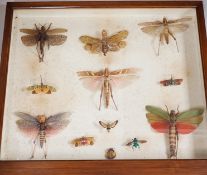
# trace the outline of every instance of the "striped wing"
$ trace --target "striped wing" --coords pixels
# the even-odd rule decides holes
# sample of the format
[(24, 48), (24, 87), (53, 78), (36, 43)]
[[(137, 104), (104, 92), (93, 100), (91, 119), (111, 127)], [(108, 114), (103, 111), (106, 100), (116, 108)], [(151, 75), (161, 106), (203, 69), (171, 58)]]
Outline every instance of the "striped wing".
[(177, 116), (177, 120), (176, 125), (178, 133), (184, 134), (188, 134), (194, 131), (199, 125), (203, 120), (203, 116), (202, 115), (204, 111), (204, 109), (200, 108), (193, 108), (195, 109), (191, 109), (187, 111), (181, 113)]
[(30, 86), (26, 89), (33, 92), (31, 93), (34, 94), (41, 94), (42, 93), (47, 94), (51, 94), (52, 92), (56, 92), (56, 90), (53, 86), (43, 85), (33, 85), (35, 86)]
[(169, 125), (170, 127), (169, 118), (169, 114), (165, 111), (160, 108), (152, 106), (146, 106), (146, 109), (149, 113), (146, 114), (146, 116), (152, 128), (161, 133), (165, 133), (169, 132)]
[(68, 126), (69, 122), (69, 121), (68, 117), (72, 114), (71, 113), (65, 112), (63, 113), (59, 113), (55, 115), (48, 117), (45, 124), (46, 126), (46, 130), (45, 130), (47, 135), (52, 135), (56, 134)]
[(121, 75), (128, 74), (126, 75), (132, 74), (136, 74), (137, 73), (139, 69), (137, 68), (128, 68), (126, 69), (120, 69), (113, 71), (110, 72), (110, 74), (111, 76), (116, 75)]

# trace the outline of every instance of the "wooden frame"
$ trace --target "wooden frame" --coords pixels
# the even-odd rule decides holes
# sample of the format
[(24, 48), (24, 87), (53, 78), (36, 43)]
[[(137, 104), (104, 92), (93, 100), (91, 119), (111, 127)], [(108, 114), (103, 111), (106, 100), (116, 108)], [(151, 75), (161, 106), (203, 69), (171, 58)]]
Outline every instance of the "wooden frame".
[[(207, 160), (116, 160), (112, 161), (0, 161), (0, 174), (33, 174), (44, 173), (53, 175), (54, 174), (121, 174), (146, 174), (175, 174), (177, 175), (182, 174), (206, 174), (207, 170), (206, 166)], [(166, 2), (158, 1), (156, 2), (30, 2), (26, 3), (22, 2), (18, 3), (8, 3), (7, 6), (2, 53), (2, 57), (0, 71), (0, 109), (0, 140), (1, 140), (3, 120), (4, 106), (6, 87), (10, 45), (13, 10), (27, 8), (33, 9), (38, 8), (137, 8), (159, 8), (179, 8), (181, 7), (196, 8), (199, 32), (200, 44), (200, 48), (202, 60), (206, 99), (207, 99), (207, 50), (206, 35), (204, 17), (203, 6), (201, 1), (186, 1), (174, 2), (176, 1)]]

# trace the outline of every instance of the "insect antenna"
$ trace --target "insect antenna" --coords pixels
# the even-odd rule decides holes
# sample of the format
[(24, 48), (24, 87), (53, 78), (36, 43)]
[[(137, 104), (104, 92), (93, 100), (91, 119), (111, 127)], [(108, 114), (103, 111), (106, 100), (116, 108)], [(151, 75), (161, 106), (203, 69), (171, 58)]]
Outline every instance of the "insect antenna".
[(169, 114), (169, 111), (167, 105), (165, 105), (167, 111)]
[(179, 114), (179, 106), (178, 104), (177, 110), (177, 114)]
[(177, 50), (179, 52), (178, 44), (176, 38), (174, 39), (176, 44)]
[(158, 48), (157, 56), (159, 56), (160, 49), (161, 39), (160, 37)]

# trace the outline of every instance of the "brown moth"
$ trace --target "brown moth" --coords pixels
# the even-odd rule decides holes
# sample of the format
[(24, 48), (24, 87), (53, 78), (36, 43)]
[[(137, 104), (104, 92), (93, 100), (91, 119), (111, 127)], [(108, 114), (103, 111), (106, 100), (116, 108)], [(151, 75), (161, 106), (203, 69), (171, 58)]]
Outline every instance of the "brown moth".
[(109, 123), (105, 123), (101, 121), (99, 121), (99, 123), (103, 128), (107, 128), (106, 129), (109, 133), (111, 129), (115, 127), (118, 123), (118, 120), (115, 121), (111, 123), (107, 122)]
[(61, 28), (50, 29), (52, 24), (51, 22), (47, 28), (45, 26), (38, 27), (36, 23), (34, 29), (20, 29), (20, 32), (26, 33), (28, 35), (23, 35), (21, 38), (22, 41), (25, 46), (35, 46), (36, 44), (36, 49), (38, 54), (39, 60), (39, 62), (43, 62), (44, 57), (45, 53), (45, 45), (47, 45), (49, 50), (50, 45), (51, 46), (54, 46), (61, 45), (66, 41), (67, 37), (68, 36), (58, 34), (67, 32), (67, 29)]
[(137, 68), (132, 68), (122, 69), (111, 71), (110, 72), (108, 68), (104, 68), (106, 69), (97, 72), (89, 71), (83, 71), (77, 72), (78, 76), (80, 76), (84, 86), (89, 89), (93, 91), (99, 89), (101, 90), (100, 97), (99, 110), (101, 109), (102, 97), (106, 98), (105, 99), (105, 104), (107, 109), (109, 106), (110, 98), (111, 98), (113, 102), (116, 109), (117, 110), (118, 110), (117, 106), (115, 103), (113, 96), (113, 88), (117, 87), (118, 88), (125, 87), (131, 83), (136, 79), (139, 77), (136, 74), (138, 70)]
[(164, 16), (162, 21), (145, 22), (137, 24), (140, 26), (144, 26), (140, 29), (144, 32), (151, 35), (159, 36), (159, 42), (158, 51), (157, 55), (159, 55), (160, 44), (164, 44), (162, 43), (166, 42), (166, 44), (169, 44), (169, 38), (172, 37), (175, 41), (177, 48), (178, 53), (179, 51), (176, 38), (174, 33), (181, 32), (183, 32), (187, 30), (189, 26), (186, 22), (192, 20), (192, 18), (190, 17), (186, 17), (178, 19), (173, 20), (169, 20), (165, 17)]
[(128, 31), (125, 30), (121, 31), (114, 35), (110, 36), (108, 36), (108, 34), (106, 30), (102, 30), (102, 37), (100, 38), (96, 38), (89, 36), (85, 35), (80, 37), (80, 41), (85, 44), (84, 48), (92, 53), (96, 54), (102, 52), (106, 57), (106, 54), (110, 51), (117, 51), (120, 49), (125, 47), (126, 46), (126, 42), (121, 40), (127, 39), (126, 38), (128, 35)]

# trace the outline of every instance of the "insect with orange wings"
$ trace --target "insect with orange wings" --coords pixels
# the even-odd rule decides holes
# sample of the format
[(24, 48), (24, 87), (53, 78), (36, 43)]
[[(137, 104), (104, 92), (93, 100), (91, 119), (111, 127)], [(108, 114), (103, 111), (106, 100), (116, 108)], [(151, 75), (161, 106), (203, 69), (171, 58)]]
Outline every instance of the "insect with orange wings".
[(192, 18), (190, 17), (186, 17), (178, 19), (173, 20), (169, 20), (165, 17), (164, 16), (162, 21), (145, 22), (137, 24), (140, 26), (145, 26), (141, 28), (142, 31), (146, 33), (151, 35), (158, 36), (159, 34), (159, 45), (157, 55), (159, 55), (160, 44), (164, 44), (162, 43), (166, 42), (166, 44), (169, 44), (169, 38), (172, 37), (175, 41), (177, 48), (178, 53), (179, 51), (176, 38), (174, 34), (175, 33), (179, 32), (183, 32), (187, 30), (189, 26), (186, 22), (192, 20)]
[(78, 76), (80, 76), (84, 86), (89, 89), (93, 91), (98, 90), (96, 89), (101, 89), (100, 100), (99, 106), (99, 110), (101, 109), (102, 97), (102, 95), (105, 99), (105, 104), (107, 109), (108, 108), (110, 99), (111, 98), (113, 102), (116, 109), (117, 111), (118, 109), (113, 97), (113, 93), (112, 89), (116, 87), (124, 87), (128, 85), (132, 82), (137, 78), (138, 78), (136, 74), (138, 70), (137, 68), (119, 69), (120, 70), (109, 71), (109, 69), (108, 68), (104, 68), (106, 69), (97, 72), (89, 71), (83, 71), (77, 72)]
[(177, 108), (177, 113), (174, 109), (169, 112), (167, 107), (166, 105), (167, 111), (165, 111), (160, 108), (152, 106), (146, 106), (146, 109), (149, 113), (146, 114), (148, 121), (151, 125), (152, 128), (161, 133), (169, 133), (169, 141), (170, 151), (169, 158), (172, 159), (176, 159), (177, 157), (178, 143), (178, 134), (188, 134), (194, 131), (202, 121), (203, 120), (203, 116), (202, 115), (204, 111), (204, 109), (200, 108), (196, 108), (185, 111), (186, 112), (179, 113), (178, 109)]
[(107, 122), (109, 123), (105, 123), (101, 121), (99, 121), (99, 123), (103, 128), (107, 128), (106, 129), (109, 133), (111, 129), (115, 127), (118, 123), (118, 120), (115, 121), (111, 123)]
[(21, 39), (24, 45), (27, 46), (35, 46), (36, 44), (36, 49), (38, 54), (39, 60), (39, 62), (43, 62), (45, 50), (45, 46), (47, 43), (48, 48), (48, 50), (50, 46), (54, 46), (61, 45), (66, 41), (67, 37), (68, 36), (57, 34), (59, 33), (63, 33), (67, 32), (67, 29), (61, 28), (50, 29), (52, 24), (51, 22), (47, 28), (44, 26), (46, 25), (39, 27), (35, 24), (35, 29), (20, 29), (20, 33), (21, 32), (28, 34), (21, 37)]
[(17, 112), (15, 113), (20, 119), (16, 121), (16, 123), (21, 132), (23, 132), (26, 136), (34, 138), (34, 142), (33, 140), (34, 145), (31, 157), (31, 159), (34, 158), (34, 155), (37, 141), (39, 140), (40, 147), (42, 150), (43, 148), (45, 160), (47, 157), (46, 142), (46, 138), (53, 135), (57, 134), (57, 133), (65, 128), (69, 124), (68, 115), (69, 117), (70, 113), (60, 113), (47, 117), (44, 115), (39, 115), (35, 116), (35, 117), (29, 114), (21, 112)]
[(43, 84), (42, 80), (42, 76), (41, 78), (41, 83), (40, 84), (27, 87), (28, 92), (29, 91), (32, 91), (32, 94), (38, 94), (42, 93), (47, 94), (51, 94), (52, 92), (56, 92), (56, 89), (52, 86), (47, 85)]
[(92, 53), (96, 54), (102, 52), (106, 57), (106, 54), (110, 51), (117, 51), (120, 49), (125, 47), (126, 46), (126, 42), (121, 40), (127, 39), (126, 38), (128, 35), (128, 31), (125, 30), (121, 31), (114, 35), (110, 36), (108, 36), (108, 34), (106, 30), (102, 30), (102, 38), (96, 38), (89, 36), (85, 35), (80, 37), (80, 41), (85, 44), (85, 46), (84, 48)]
[(171, 79), (164, 80), (160, 81), (160, 84), (164, 86), (174, 86), (172, 85), (176, 86), (174, 85), (180, 85), (183, 81), (183, 79), (173, 79), (172, 75), (171, 78)]

